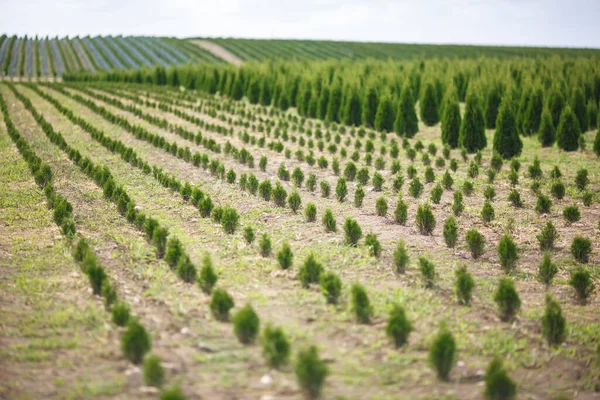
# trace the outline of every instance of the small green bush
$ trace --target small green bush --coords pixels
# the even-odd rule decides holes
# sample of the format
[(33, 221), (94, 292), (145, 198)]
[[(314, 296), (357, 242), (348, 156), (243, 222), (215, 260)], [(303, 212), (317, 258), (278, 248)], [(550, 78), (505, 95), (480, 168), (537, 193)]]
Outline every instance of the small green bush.
[(591, 206), (593, 200), (593, 196), (594, 196), (592, 192), (588, 190), (586, 190), (582, 195), (582, 201), (584, 205), (585, 206), (587, 207)]
[(347, 218), (344, 224), (345, 241), (347, 245), (356, 246), (358, 242), (362, 236), (362, 230), (357, 222), (353, 219)]
[(107, 277), (102, 283), (101, 296), (104, 298), (105, 302), (105, 306), (107, 310), (109, 310), (112, 304), (116, 302), (117, 300), (117, 293), (113, 286), (112, 286), (109, 281)]
[(87, 254), (87, 253), (91, 251), (91, 249), (88, 243), (85, 238), (80, 238), (73, 252), (73, 257), (76, 261), (81, 263), (84, 259)]
[(316, 176), (314, 173), (310, 173), (308, 178), (306, 182), (306, 187), (310, 192), (314, 192), (316, 189), (316, 182), (317, 184)]
[(293, 262), (293, 253), (291, 249), (291, 248), (287, 242), (285, 242), (282, 247), (280, 251), (277, 254), (277, 260), (281, 268), (285, 270), (290, 268), (292, 266)]
[(362, 285), (356, 283), (351, 286), (351, 310), (354, 315), (359, 323), (368, 324), (373, 314), (373, 310), (368, 297), (366, 291)]
[(430, 207), (428, 203), (425, 203), (418, 206), (416, 217), (416, 224), (419, 230), (422, 235), (428, 235), (432, 234), (436, 224), (436, 220)]
[(304, 212), (305, 218), (307, 222), (315, 222), (316, 220), (317, 209), (315, 204), (311, 202), (306, 205)]
[(161, 361), (159, 357), (155, 355), (151, 355), (145, 358), (143, 366), (143, 380), (145, 385), (148, 386), (160, 387), (164, 384), (165, 378), (165, 373), (164, 369), (161, 364)]
[(325, 297), (328, 304), (337, 304), (341, 294), (342, 286), (342, 282), (340, 278), (335, 274), (331, 272), (321, 274), (319, 282), (320, 284), (320, 290)]
[(291, 210), (295, 213), (300, 209), (301, 205), (301, 198), (298, 192), (294, 190), (288, 197), (287, 201), (289, 206)]
[(211, 214), (213, 207), (213, 203), (210, 197), (206, 196), (199, 202), (198, 206), (201, 217), (206, 218), (211, 215)]
[(249, 344), (254, 342), (259, 332), (260, 321), (258, 316), (250, 304), (247, 304), (235, 314), (232, 320), (233, 324), (234, 332), (239, 341), (244, 344)]
[(176, 268), (177, 276), (185, 282), (190, 283), (195, 281), (197, 273), (195, 265), (191, 262), (190, 258), (186, 255), (182, 255), (179, 259)]
[(490, 201), (486, 199), (482, 207), (481, 216), (484, 223), (488, 223), (492, 221), (495, 217), (495, 211)]
[(518, 171), (512, 170), (511, 171), (509, 174), (508, 178), (510, 182), (513, 187), (517, 185), (519, 182), (519, 176), (517, 172)]
[(551, 189), (551, 193), (555, 198), (560, 200), (564, 198), (565, 194), (566, 191), (565, 186), (562, 182), (558, 181), (556, 181), (552, 183)]
[(566, 320), (562, 314), (562, 310), (558, 302), (552, 299), (551, 295), (546, 295), (546, 301), (545, 312), (541, 319), (542, 329), (542, 334), (550, 346), (559, 345), (564, 341), (566, 332)]
[(314, 346), (311, 346), (307, 348), (299, 351), (296, 358), (295, 368), (294, 368), (297, 381), (306, 398), (313, 399), (320, 397), (324, 383), (329, 371), (325, 363), (320, 358), (318, 349)]
[(434, 264), (429, 261), (424, 257), (419, 257), (419, 270), (421, 277), (422, 282), (423, 280), (423, 286), (426, 288), (432, 288), (434, 285), (436, 276)]
[(322, 218), (322, 222), (325, 228), (326, 232), (334, 232), (337, 230), (337, 226), (336, 221), (331, 210), (332, 209), (326, 209), (324, 213)]
[(458, 237), (458, 225), (455, 218), (453, 216), (449, 216), (444, 223), (443, 230), (443, 234), (444, 240), (446, 244), (449, 248), (454, 248), (456, 244)]
[(215, 223), (220, 224), (221, 222), (222, 217), (224, 209), (223, 207), (219, 206), (213, 208), (211, 215), (212, 218)]
[(523, 207), (523, 203), (521, 199), (520, 193), (518, 190), (514, 189), (509, 193), (508, 199), (514, 207), (518, 208), (522, 208)]
[(224, 231), (229, 234), (234, 234), (237, 229), (239, 225), (239, 215), (236, 210), (230, 207), (224, 207), (222, 212), (221, 221), (220, 221)]
[(583, 191), (589, 183), (588, 173), (587, 169), (583, 168), (583, 169), (578, 170), (576, 174), (575, 181), (576, 186), (579, 190)]
[(264, 233), (261, 237), (260, 241), (259, 242), (260, 253), (262, 257), (268, 257), (271, 255), (272, 247), (271, 241), (268, 235), (269, 234)]
[(368, 233), (365, 237), (365, 245), (369, 250), (370, 254), (375, 257), (379, 257), (379, 254), (380, 256), (382, 250), (382, 246), (378, 240), (377, 235), (371, 232), (372, 233)]
[(434, 339), (429, 350), (429, 362), (436, 372), (438, 378), (445, 381), (449, 380), (449, 376), (454, 364), (456, 353), (456, 343), (454, 337), (444, 325), (442, 327)]
[(252, 226), (248, 225), (244, 228), (243, 233), (243, 237), (245, 241), (248, 245), (250, 245), (254, 242), (255, 238), (255, 232)]
[(338, 181), (337, 185), (336, 186), (336, 196), (339, 202), (344, 202), (348, 192), (347, 184), (346, 183), (346, 179), (342, 177)]
[(448, 190), (452, 189), (453, 183), (454, 185), (454, 180), (448, 170), (446, 170), (442, 178), (442, 184), (444, 188)]
[(454, 192), (453, 199), (452, 209), (455, 216), (460, 216), (464, 210), (463, 196), (462, 192)]
[(470, 196), (473, 194), (474, 190), (474, 186), (473, 182), (469, 181), (465, 181), (462, 187), (462, 191), (466, 196)]
[(273, 189), (270, 181), (268, 180), (264, 180), (266, 181), (261, 182), (259, 186), (258, 187), (258, 191), (261, 198), (266, 201), (270, 201), (272, 192)]
[(355, 207), (359, 208), (362, 207), (364, 198), (365, 197), (365, 193), (361, 185), (359, 185), (355, 191), (354, 196), (354, 203)]
[(578, 298), (582, 303), (585, 303), (595, 287), (593, 282), (591, 276), (590, 272), (586, 269), (581, 266), (571, 271), (569, 285), (574, 288)]
[(267, 325), (263, 331), (262, 340), (263, 354), (269, 366), (277, 369), (288, 363), (290, 354), (291, 346), (289, 341), (281, 328)]
[(513, 400), (516, 396), (517, 388), (516, 390), (516, 385), (507, 374), (502, 365), (502, 361), (495, 356), (489, 365), (484, 376), (485, 387), (484, 396), (485, 400)]
[(280, 182), (276, 182), (276, 184), (272, 191), (272, 194), (273, 200), (276, 206), (281, 207), (285, 207), (285, 205), (287, 197), (287, 192), (282, 186)]
[(121, 338), (121, 349), (126, 358), (135, 364), (141, 364), (145, 354), (151, 350), (151, 339), (145, 328), (140, 323), (137, 319), (131, 319), (128, 324), (126, 329)]
[(405, 225), (407, 221), (408, 217), (408, 207), (405, 201), (400, 198), (399, 197), (394, 213), (394, 221), (399, 224), (401, 225)]
[(167, 250), (165, 256), (165, 260), (172, 269), (175, 268), (180, 257), (184, 254), (184, 250), (182, 244), (179, 239), (173, 237), (168, 240), (167, 246)]
[(214, 270), (210, 256), (206, 254), (203, 259), (203, 263), (198, 280), (198, 284), (203, 292), (207, 294), (211, 293), (218, 279), (218, 276)]
[(555, 263), (552, 262), (551, 258), (551, 254), (548, 250), (544, 253), (544, 257), (538, 268), (538, 278), (540, 282), (545, 283), (546, 287), (550, 286), (554, 278), (558, 271), (558, 268)]
[(107, 277), (104, 268), (95, 262), (89, 265), (86, 271), (89, 279), (90, 284), (95, 295), (101, 295), (102, 285), (105, 281)]
[(122, 302), (118, 302), (113, 305), (111, 312), (112, 316), (112, 321), (118, 326), (124, 326), (128, 323), (130, 316), (130, 310), (126, 303)]
[(514, 283), (512, 279), (504, 278), (499, 281), (498, 288), (494, 295), (494, 300), (498, 307), (501, 320), (506, 322), (513, 320), (520, 308), (521, 302), (517, 292), (514, 286)]
[(406, 316), (406, 313), (403, 307), (398, 304), (393, 304), (386, 326), (386, 334), (393, 342), (396, 348), (403, 346), (407, 341), (410, 334), (413, 329), (412, 325)]
[(158, 258), (164, 258), (167, 245), (168, 230), (162, 227), (158, 227), (153, 230), (152, 239), (152, 243), (156, 250), (156, 254)]
[(550, 213), (552, 203), (551, 199), (541, 193), (538, 193), (538, 196), (536, 205), (535, 209), (537, 213), (542, 214), (546, 214)]
[(431, 183), (435, 181), (435, 175), (434, 171), (432, 167), (427, 167), (425, 171), (424, 177), (426, 182), (427, 183)]
[(298, 273), (298, 277), (303, 287), (308, 288), (311, 283), (318, 283), (321, 275), (324, 270), (322, 264), (317, 261), (315, 256), (312, 252), (307, 258), (304, 263), (300, 268)]
[(466, 232), (466, 241), (470, 252), (473, 259), (477, 259), (484, 253), (486, 241), (484, 237), (475, 227)]
[(224, 289), (218, 288), (212, 292), (211, 301), (209, 306), (212, 314), (214, 318), (220, 321), (227, 321), (229, 318), (229, 313), (230, 309), (234, 307), (235, 304), (233, 299)]
[(437, 185), (432, 188), (430, 197), (432, 202), (435, 204), (439, 204), (440, 203), (443, 192), (443, 190), (442, 186), (438, 183)]
[(505, 273), (510, 273), (514, 271), (516, 267), (516, 264), (519, 258), (518, 249), (511, 236), (505, 234), (501, 239), (498, 245), (498, 253), (499, 261)]
[(558, 233), (551, 221), (548, 221), (546, 225), (542, 228), (541, 232), (537, 237), (540, 246), (540, 250), (544, 251), (547, 250), (552, 250), (554, 247), (554, 243), (557, 237), (558, 237)]
[(590, 238), (585, 238), (581, 236), (576, 236), (573, 240), (570, 249), (571, 253), (576, 260), (581, 263), (588, 263), (590, 254), (592, 250), (592, 246)]
[(186, 400), (186, 396), (183, 393), (179, 387), (172, 387), (161, 392), (160, 396), (160, 400)]
[(403, 274), (405, 271), (410, 259), (404, 241), (399, 241), (393, 254), (393, 269), (396, 274)]
[(462, 304), (467, 305), (470, 303), (472, 296), (472, 291), (475, 285), (474, 280), (472, 276), (467, 270), (466, 266), (463, 265), (455, 271), (456, 280), (455, 283), (455, 290), (458, 301)]
[(374, 190), (378, 192), (382, 190), (384, 182), (384, 179), (380, 173), (376, 172), (375, 172), (372, 179), (372, 183)]
[(409, 194), (414, 198), (419, 198), (423, 192), (423, 185), (417, 177), (410, 182), (409, 187)]
[(385, 217), (387, 214), (388, 209), (388, 205), (386, 200), (384, 196), (380, 196), (376, 201), (376, 213), (378, 216)]
[(569, 223), (573, 223), (579, 221), (581, 218), (581, 214), (578, 207), (575, 205), (571, 205), (573, 206), (568, 206), (564, 208), (563, 213), (563, 218)]

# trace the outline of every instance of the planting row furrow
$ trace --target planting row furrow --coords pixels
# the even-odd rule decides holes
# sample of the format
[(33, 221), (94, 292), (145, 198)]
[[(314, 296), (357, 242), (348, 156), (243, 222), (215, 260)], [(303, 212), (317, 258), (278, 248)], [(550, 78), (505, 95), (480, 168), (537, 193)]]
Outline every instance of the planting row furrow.
[(63, 75), (65, 72), (63, 61), (61, 57), (59, 47), (58, 40), (56, 39), (51, 39), (50, 42), (52, 57), (53, 64), (56, 68), (56, 73), (59, 75)]

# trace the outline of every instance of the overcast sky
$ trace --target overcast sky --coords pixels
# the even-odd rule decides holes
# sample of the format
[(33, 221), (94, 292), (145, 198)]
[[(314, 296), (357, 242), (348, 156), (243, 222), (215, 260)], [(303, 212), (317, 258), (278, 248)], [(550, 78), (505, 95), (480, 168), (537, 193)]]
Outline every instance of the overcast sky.
[(291, 38), (428, 43), (439, 43), (529, 45), (600, 48), (600, 0), (345, 0), (93, 0), (0, 0), (0, 33), (27, 35), (149, 35), (187, 37)]

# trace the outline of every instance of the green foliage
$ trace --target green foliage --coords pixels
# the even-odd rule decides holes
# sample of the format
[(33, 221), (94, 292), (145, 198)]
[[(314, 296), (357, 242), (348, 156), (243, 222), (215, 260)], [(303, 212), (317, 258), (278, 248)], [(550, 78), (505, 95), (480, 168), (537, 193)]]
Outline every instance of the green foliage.
[(121, 348), (124, 356), (134, 364), (141, 364), (145, 354), (151, 350), (151, 338), (146, 330), (137, 319), (130, 319), (126, 329), (121, 338)]
[(446, 327), (443, 325), (431, 344), (429, 350), (429, 362), (436, 372), (438, 378), (448, 382), (450, 373), (454, 365), (456, 354), (456, 343), (454, 337)]
[(334, 232), (337, 230), (337, 226), (336, 221), (331, 210), (332, 209), (326, 209), (324, 213), (322, 218), (322, 222), (325, 228), (326, 232)]
[(425, 88), (420, 99), (420, 111), (421, 119), (424, 124), (428, 126), (434, 126), (439, 120), (438, 106), (438, 102), (437, 98), (433, 84), (430, 81), (425, 87)]
[(287, 242), (284, 242), (284, 243), (281, 249), (277, 254), (277, 259), (279, 264), (281, 268), (285, 270), (291, 267), (293, 263), (293, 253), (291, 249), (291, 248)]
[(311, 202), (306, 205), (304, 212), (306, 221), (308, 222), (312, 222), (316, 221), (316, 217), (317, 211), (316, 206), (315, 204)]
[(428, 203), (424, 203), (419, 205), (417, 210), (416, 217), (416, 224), (419, 230), (422, 235), (428, 235), (432, 234), (436, 224), (436, 220), (430, 207)]
[(405, 271), (410, 259), (404, 241), (400, 240), (397, 245), (394, 251), (393, 256), (393, 269), (396, 274), (403, 274)]
[(358, 242), (362, 236), (362, 230), (357, 222), (353, 219), (347, 218), (344, 224), (344, 228), (345, 240), (346, 244), (353, 246), (357, 246)]
[(449, 216), (444, 223), (443, 230), (443, 234), (444, 240), (446, 244), (449, 248), (453, 248), (456, 244), (458, 237), (458, 225), (455, 218), (453, 216)]
[(210, 256), (206, 254), (203, 259), (203, 263), (198, 280), (198, 284), (204, 293), (210, 294), (216, 283), (218, 279), (218, 276), (214, 270)]
[(422, 282), (423, 280), (423, 286), (426, 288), (432, 288), (434, 285), (436, 275), (435, 271), (435, 267), (433, 263), (428, 260), (424, 257), (419, 257), (419, 270), (421, 277)]
[(144, 384), (147, 386), (161, 387), (164, 383), (165, 379), (165, 372), (163, 367), (162, 367), (160, 358), (156, 355), (151, 355), (145, 358), (143, 366), (143, 376)]
[(540, 249), (543, 251), (548, 250), (552, 250), (554, 247), (554, 243), (557, 237), (558, 237), (558, 233), (551, 221), (548, 221), (537, 238), (540, 245)]
[(451, 190), (454, 183), (454, 181), (451, 175), (447, 169), (442, 178), (442, 184), (445, 189), (450, 190)]
[(280, 182), (276, 182), (276, 184), (272, 191), (272, 194), (273, 200), (276, 206), (280, 207), (284, 207), (286, 202), (287, 194), (285, 190), (282, 186)]
[(452, 209), (455, 216), (460, 216), (464, 210), (463, 196), (462, 192), (454, 192), (453, 199)]
[(581, 303), (585, 303), (590, 294), (594, 291), (595, 286), (592, 280), (590, 272), (586, 269), (580, 266), (581, 267), (576, 268), (571, 271), (570, 276), (569, 285), (573, 287), (575, 291), (577, 296)]
[(419, 198), (423, 192), (423, 185), (417, 177), (410, 182), (409, 187), (409, 194), (414, 198)]
[(455, 283), (455, 290), (458, 301), (462, 304), (467, 305), (470, 303), (472, 296), (472, 291), (475, 285), (474, 280), (472, 276), (467, 270), (466, 266), (463, 265), (455, 271), (456, 280)]
[(518, 249), (511, 236), (505, 234), (501, 239), (498, 245), (498, 253), (499, 261), (505, 273), (510, 273), (514, 271), (516, 267), (516, 264), (519, 258)]
[(543, 315), (541, 320), (542, 328), (542, 334), (550, 346), (559, 345), (564, 341), (566, 333), (566, 320), (562, 314), (562, 310), (558, 302), (553, 299), (550, 295), (546, 295), (546, 303), (544, 315)]
[(165, 256), (165, 260), (172, 269), (175, 268), (180, 257), (184, 254), (184, 250), (182, 244), (179, 239), (173, 237), (168, 240), (167, 246), (167, 250)]
[(301, 205), (301, 198), (298, 192), (294, 190), (289, 196), (287, 200), (289, 206), (291, 210), (295, 213), (300, 209)]
[(304, 263), (300, 268), (298, 273), (298, 277), (303, 287), (308, 288), (310, 284), (314, 283), (318, 283), (323, 272), (323, 268), (322, 264), (317, 261), (314, 253), (310, 253)]
[(560, 200), (563, 199), (566, 191), (565, 186), (562, 182), (557, 180), (552, 183), (551, 189), (551, 193), (555, 198)]
[(585, 238), (581, 236), (576, 236), (573, 240), (570, 249), (571, 253), (577, 262), (584, 263), (588, 263), (590, 254), (592, 250), (592, 246), (590, 238)]
[(381, 174), (377, 172), (375, 172), (373, 176), (372, 181), (373, 187), (375, 191), (381, 191), (383, 186), (384, 180)]
[(578, 149), (579, 144), (578, 144), (581, 131), (579, 123), (575, 114), (568, 105), (566, 106), (562, 112), (560, 117), (560, 121), (557, 128), (556, 140), (559, 148), (566, 151), (574, 151)]
[(73, 258), (78, 262), (82, 262), (87, 254), (92, 251), (88, 243), (85, 238), (80, 238), (73, 252)]
[(569, 223), (573, 223), (579, 221), (581, 218), (581, 214), (578, 207), (575, 205), (571, 205), (573, 206), (568, 206), (564, 208), (563, 213), (563, 218)]
[(474, 90), (470, 90), (467, 96), (464, 117), (461, 124), (459, 135), (459, 145), (465, 149), (469, 153), (474, 153), (478, 150), (483, 149), (487, 146), (487, 140), (485, 134), (485, 122), (479, 98)]
[(232, 320), (233, 324), (234, 332), (239, 341), (244, 344), (249, 344), (254, 342), (259, 332), (260, 321), (258, 316), (250, 304), (247, 304), (235, 314)]
[(261, 238), (259, 242), (260, 253), (262, 257), (269, 257), (271, 253), (272, 249), (272, 246), (271, 241), (267, 233), (264, 233), (261, 237)]
[(325, 181), (321, 181), (320, 186), (321, 194), (323, 198), (328, 198), (330, 194), (330, 190), (331, 190), (329, 183)]
[(160, 400), (186, 400), (185, 396), (179, 387), (173, 387), (166, 390), (162, 391), (160, 396)]
[(520, 309), (521, 303), (520, 299), (514, 286), (514, 282), (512, 279), (504, 278), (499, 281), (498, 287), (493, 298), (498, 307), (501, 320), (506, 322), (512, 320)]
[(520, 193), (518, 190), (514, 189), (509, 193), (508, 199), (514, 207), (519, 208), (523, 207), (523, 203), (521, 199)]
[(394, 304), (390, 312), (386, 327), (386, 334), (393, 342), (396, 348), (403, 346), (407, 341), (410, 334), (413, 329), (412, 325), (406, 316), (406, 313), (403, 307), (398, 304)]
[(335, 274), (331, 272), (321, 273), (319, 282), (320, 286), (321, 293), (326, 297), (327, 303), (332, 304), (337, 304), (342, 290), (342, 282), (340, 278)]
[(475, 228), (471, 228), (466, 234), (466, 240), (471, 256), (475, 259), (477, 259), (484, 253), (486, 241), (483, 235)]
[(268, 324), (263, 331), (262, 338), (263, 355), (270, 367), (277, 369), (287, 364), (289, 361), (291, 346), (289, 341), (280, 327), (274, 327)]
[(556, 141), (556, 131), (555, 126), (552, 119), (552, 116), (549, 109), (545, 108), (542, 114), (541, 123), (538, 134), (538, 137), (542, 147), (549, 147), (553, 146)]
[(547, 287), (550, 286), (554, 278), (558, 271), (558, 268), (556, 264), (552, 262), (551, 256), (551, 252), (545, 251), (543, 259), (541, 263), (538, 268), (538, 280), (546, 285)]
[(239, 225), (239, 216), (236, 210), (230, 207), (224, 207), (222, 213), (220, 222), (225, 232), (229, 234), (234, 234), (237, 229)]
[(90, 284), (95, 295), (100, 295), (102, 290), (102, 284), (106, 281), (107, 277), (103, 267), (94, 262), (95, 263), (90, 263), (85, 272), (88, 276)]
[(336, 196), (338, 200), (339, 201), (343, 203), (347, 195), (348, 191), (348, 190), (345, 178), (341, 177), (338, 181), (336, 187)]
[(113, 323), (114, 323), (118, 326), (124, 326), (128, 323), (130, 316), (130, 310), (126, 303), (122, 302), (118, 302), (112, 306), (111, 314)]
[(488, 223), (492, 221), (495, 217), (495, 212), (493, 207), (490, 201), (489, 200), (485, 200), (483, 207), (482, 206), (481, 216), (484, 223)]
[(362, 285), (356, 283), (351, 286), (351, 310), (355, 317), (358, 322), (364, 324), (368, 324), (373, 314), (373, 310), (368, 297), (366, 291)]
[(540, 214), (546, 214), (550, 213), (552, 204), (552, 200), (551, 199), (540, 192), (537, 197), (537, 202), (535, 207), (535, 211)]
[(224, 289), (218, 288), (212, 292), (211, 300), (209, 307), (214, 318), (220, 321), (227, 321), (229, 318), (229, 313), (230, 309), (234, 307), (235, 304), (233, 299)]
[(248, 225), (244, 228), (243, 233), (243, 237), (245, 241), (248, 245), (250, 245), (254, 242), (255, 238), (255, 232), (253, 227), (249, 225)]
[(325, 380), (329, 373), (329, 371), (325, 363), (320, 358), (318, 349), (314, 346), (311, 346), (307, 348), (300, 350), (297, 355), (294, 369), (297, 381), (306, 398), (313, 399), (320, 397)]
[(576, 174), (575, 181), (576, 187), (580, 190), (584, 190), (589, 183), (588, 173), (587, 169), (583, 168), (578, 170)]
[(362, 207), (364, 196), (365, 198), (365, 193), (361, 185), (358, 185), (358, 186), (355, 191), (354, 198), (354, 203), (355, 207), (359, 208)]
[(376, 200), (376, 214), (379, 216), (384, 217), (387, 215), (388, 207), (386, 199), (383, 195)]
[(370, 254), (375, 257), (379, 257), (380, 253), (381, 255), (382, 246), (378, 240), (377, 235), (371, 232), (365, 236), (365, 245), (369, 250)]
[(501, 359), (495, 356), (489, 365), (484, 376), (485, 387), (484, 396), (485, 400), (511, 400), (515, 398), (517, 390), (516, 385), (507, 374), (502, 365)]
[(394, 130), (398, 135), (407, 137), (408, 138), (412, 138), (418, 131), (418, 119), (414, 108), (415, 103), (412, 90), (409, 84), (406, 84), (402, 90), (394, 124)]
[(179, 259), (176, 267), (176, 271), (179, 278), (188, 283), (194, 282), (196, 278), (197, 273), (195, 265), (191, 262), (190, 258), (186, 255), (182, 255)]
[(439, 183), (431, 189), (431, 201), (435, 204), (439, 204), (443, 193), (443, 189), (442, 187)]
[(517, 129), (513, 106), (509, 96), (505, 96), (501, 104), (496, 125), (496, 131), (493, 140), (493, 150), (503, 158), (506, 159), (510, 159), (521, 154), (523, 145)]

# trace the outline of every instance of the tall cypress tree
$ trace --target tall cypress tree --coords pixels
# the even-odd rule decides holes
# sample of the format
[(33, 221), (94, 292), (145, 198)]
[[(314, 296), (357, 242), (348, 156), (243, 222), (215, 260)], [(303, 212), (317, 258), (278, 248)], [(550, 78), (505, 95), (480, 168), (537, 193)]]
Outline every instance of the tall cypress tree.
[(557, 129), (557, 144), (560, 149), (567, 151), (574, 151), (578, 149), (578, 142), (581, 132), (577, 118), (577, 117), (568, 104), (561, 114), (560, 122)]
[(325, 120), (327, 113), (327, 109), (329, 101), (329, 97), (330, 93), (329, 87), (324, 85), (321, 91), (317, 107), (317, 118)]
[(375, 87), (372, 86), (367, 89), (367, 91), (363, 105), (363, 111), (362, 120), (364, 125), (368, 127), (374, 127), (375, 119), (378, 107), (378, 95), (377, 91)]
[(249, 84), (247, 96), (251, 104), (256, 104), (259, 102), (261, 89), (260, 88), (260, 81), (258, 77), (254, 77)]
[(241, 75), (242, 74), (237, 74), (237, 76), (235, 76), (233, 84), (231, 90), (231, 97), (235, 100), (239, 100), (244, 96), (243, 79)]
[(344, 121), (343, 121), (346, 125), (359, 126), (362, 120), (362, 105), (360, 96), (357, 87), (350, 87), (347, 91), (348, 94), (346, 104), (344, 108)]
[(420, 111), (421, 119), (425, 125), (432, 126), (439, 122), (438, 104), (436, 91), (432, 83), (430, 82), (425, 85), (420, 101)]
[(309, 103), (308, 102), (307, 116), (311, 118), (317, 118), (317, 111), (319, 100), (319, 96), (318, 98), (315, 92), (311, 96)]
[(517, 126), (520, 133), (524, 133), (524, 126), (525, 116), (527, 112), (532, 95), (532, 91), (530, 87), (525, 87), (522, 91), (520, 100), (518, 108), (517, 119)]
[(562, 113), (565, 106), (565, 100), (563, 95), (558, 89), (554, 88), (551, 92), (548, 101), (548, 107), (552, 117), (553, 126), (558, 126), (560, 119)]
[(502, 101), (502, 87), (498, 84), (494, 84), (488, 91), (486, 98), (485, 107), (485, 113), (486, 129), (496, 129), (496, 122), (500, 105)]
[(543, 148), (544, 147), (549, 147), (553, 146), (556, 140), (556, 132), (549, 109), (546, 106), (542, 114), (540, 128), (538, 133), (538, 137)]
[(390, 132), (393, 130), (395, 117), (393, 104), (388, 94), (382, 98), (378, 106), (374, 123), (374, 126), (377, 131), (383, 131)]
[(587, 109), (585, 101), (585, 96), (582, 89), (578, 88), (574, 92), (571, 106), (578, 120), (580, 129), (583, 134), (588, 130), (588, 122)]
[(538, 132), (541, 120), (541, 116), (543, 109), (543, 93), (541, 88), (537, 88), (533, 92), (523, 119), (523, 133), (526, 135), (532, 135)]
[(400, 97), (394, 125), (394, 129), (397, 134), (402, 135), (408, 138), (412, 138), (418, 131), (418, 119), (416, 114), (414, 105), (415, 103), (412, 92), (411, 86), (408, 83), (404, 88)]
[(277, 102), (278, 100), (278, 106), (284, 111), (288, 110), (291, 104), (290, 98), (288, 94), (285, 86), (283, 86), (281, 90)]
[(598, 114), (598, 108), (596, 104), (594, 99), (590, 99), (588, 102), (587, 108), (589, 127), (590, 131), (594, 129), (598, 126), (598, 122), (597, 118)]
[(485, 122), (479, 98), (474, 90), (469, 90), (466, 100), (465, 113), (461, 125), (459, 136), (459, 145), (464, 148), (469, 153), (474, 153), (478, 150), (484, 149), (487, 145), (487, 140), (485, 134)]
[(510, 159), (521, 154), (523, 146), (516, 125), (516, 120), (511, 100), (509, 96), (505, 96), (501, 104), (497, 118), (496, 127), (496, 131), (493, 140), (493, 148), (495, 152), (505, 159)]
[(342, 91), (341, 84), (338, 83), (333, 86), (329, 97), (329, 101), (327, 106), (326, 119), (329, 122), (340, 122), (340, 111), (342, 104)]
[(309, 81), (305, 81), (303, 85), (299, 88), (297, 96), (296, 105), (298, 114), (304, 116), (308, 114), (308, 108), (312, 93), (312, 83)]
[(444, 104), (444, 110), (441, 127), (442, 135), (442, 142), (452, 148), (458, 147), (459, 143), (459, 135), (461, 124), (460, 105), (454, 90), (448, 90)]
[(262, 78), (260, 94), (259, 99), (260, 104), (264, 106), (268, 106), (271, 104), (272, 98), (272, 93), (270, 79), (269, 79), (265, 76), (262, 77)]

